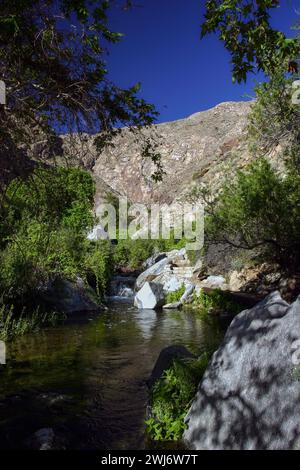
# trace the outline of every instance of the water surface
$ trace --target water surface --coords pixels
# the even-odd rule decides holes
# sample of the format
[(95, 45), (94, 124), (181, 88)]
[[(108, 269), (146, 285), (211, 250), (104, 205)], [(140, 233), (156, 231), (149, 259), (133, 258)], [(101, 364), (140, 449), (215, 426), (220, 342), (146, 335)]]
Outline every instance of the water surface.
[(145, 447), (144, 422), (148, 397), (146, 382), (160, 352), (163, 348), (172, 344), (181, 344), (197, 354), (204, 350), (214, 333), (207, 324), (202, 322), (197, 314), (179, 311), (157, 312), (150, 310), (139, 311), (130, 305), (110, 305), (110, 309), (96, 317), (79, 318), (58, 327), (20, 338), (8, 345), (6, 366), (0, 366), (0, 448), (26, 448), (29, 436), (43, 427), (53, 428), (62, 448), (71, 449), (139, 449)]

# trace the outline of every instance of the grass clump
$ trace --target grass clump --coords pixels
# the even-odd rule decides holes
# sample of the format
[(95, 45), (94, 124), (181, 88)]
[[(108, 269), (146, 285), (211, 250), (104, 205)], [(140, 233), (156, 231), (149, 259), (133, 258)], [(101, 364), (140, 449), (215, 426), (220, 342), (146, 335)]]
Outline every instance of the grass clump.
[(146, 426), (147, 432), (150, 438), (156, 441), (177, 441), (181, 439), (186, 426), (184, 420), (193, 399), (196, 393), (198, 384), (204, 373), (210, 360), (211, 354), (207, 353), (203, 353), (198, 359), (177, 359), (173, 361), (173, 365), (165, 371), (163, 377), (152, 387), (150, 400), (151, 410), (150, 416), (146, 422)]
[(298, 381), (300, 381), (300, 365), (296, 365), (293, 369), (291, 375), (293, 380)]
[(26, 314), (25, 308), (20, 315), (16, 315), (14, 311), (14, 306), (1, 305), (0, 310), (0, 340), (9, 341), (15, 338), (15, 337), (24, 335), (30, 332), (37, 332), (40, 328), (48, 326), (55, 326), (60, 321), (64, 319), (64, 315), (56, 312), (47, 312), (41, 313), (37, 307), (31, 314)]
[(166, 297), (166, 303), (172, 303), (180, 301), (180, 300), (182, 296), (185, 292), (185, 286), (183, 283), (183, 285), (173, 292), (169, 292)]
[(242, 310), (242, 306), (231, 298), (230, 294), (219, 289), (216, 289), (208, 293), (202, 290), (197, 294), (194, 290), (193, 297), (193, 307), (199, 308), (200, 313), (205, 317), (212, 313), (215, 314), (220, 314), (224, 313), (237, 314)]

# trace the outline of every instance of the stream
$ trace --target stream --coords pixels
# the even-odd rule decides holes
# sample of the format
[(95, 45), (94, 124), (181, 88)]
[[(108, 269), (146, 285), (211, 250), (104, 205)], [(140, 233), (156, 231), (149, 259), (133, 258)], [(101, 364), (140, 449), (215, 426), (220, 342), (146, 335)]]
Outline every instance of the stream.
[(150, 375), (160, 351), (171, 344), (181, 344), (197, 354), (204, 350), (214, 333), (207, 323), (203, 323), (196, 313), (179, 311), (157, 312), (150, 310), (139, 311), (129, 303), (117, 302), (109, 304), (108, 310), (95, 316), (88, 315), (76, 317), (62, 325), (18, 338), (7, 346), (7, 365), (0, 365), (0, 449), (28, 448), (30, 437), (41, 428), (52, 428), (61, 449), (143, 449), (148, 445), (144, 433), (144, 423), (147, 406), (148, 392), (145, 382)]

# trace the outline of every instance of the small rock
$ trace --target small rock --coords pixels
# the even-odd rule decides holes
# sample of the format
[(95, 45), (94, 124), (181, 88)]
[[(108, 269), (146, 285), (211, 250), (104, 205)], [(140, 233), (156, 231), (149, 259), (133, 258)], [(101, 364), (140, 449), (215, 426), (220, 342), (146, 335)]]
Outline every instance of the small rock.
[(194, 358), (195, 356), (183, 346), (179, 345), (173, 345), (163, 349), (160, 353), (150, 377), (147, 382), (147, 385), (151, 388), (157, 380), (161, 378), (165, 370), (169, 368), (172, 364), (174, 359), (183, 358)]
[(163, 306), (163, 309), (178, 309), (182, 307), (182, 303), (181, 301), (177, 301), (177, 302), (170, 303)]
[(191, 284), (186, 286), (186, 289), (184, 293), (180, 299), (181, 304), (182, 303), (186, 302), (186, 301), (190, 295), (191, 295), (195, 288), (195, 286)]
[(218, 276), (210, 275), (212, 276), (208, 276), (205, 280), (201, 281), (202, 285), (205, 285), (205, 287), (214, 288), (224, 288), (226, 285), (226, 281), (224, 277), (222, 276)]
[(34, 433), (34, 434), (30, 440), (30, 444), (29, 444), (32, 449), (39, 450), (52, 450), (53, 448), (55, 436), (54, 432), (52, 428), (43, 428)]

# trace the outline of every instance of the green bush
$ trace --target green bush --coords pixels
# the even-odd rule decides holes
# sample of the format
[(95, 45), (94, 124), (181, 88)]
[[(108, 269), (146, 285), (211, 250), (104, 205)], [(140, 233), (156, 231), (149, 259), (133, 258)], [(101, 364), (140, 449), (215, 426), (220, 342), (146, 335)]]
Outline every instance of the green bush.
[(210, 359), (210, 354), (204, 353), (197, 359), (174, 360), (172, 365), (169, 369), (165, 371), (163, 377), (152, 387), (150, 400), (151, 408), (151, 414), (146, 423), (147, 432), (152, 440), (167, 441), (175, 441), (180, 440), (185, 429), (184, 419), (195, 396), (198, 384), (206, 369)]
[(98, 242), (91, 245), (88, 250), (84, 262), (84, 267), (86, 271), (85, 277), (89, 283), (95, 290), (99, 300), (102, 301), (106, 290), (108, 281), (111, 276), (113, 272), (114, 265), (111, 260), (112, 256), (112, 250), (110, 242), (104, 240)]
[(300, 241), (299, 237), (300, 223), (300, 176), (293, 172), (289, 172), (283, 177), (273, 169), (268, 161), (262, 159), (253, 163), (243, 171), (239, 171), (235, 181), (225, 185), (219, 197), (208, 209), (209, 214), (206, 219), (206, 237), (211, 242), (227, 243), (245, 249), (258, 249), (263, 252), (265, 257), (276, 260), (283, 266), (297, 266), (300, 259)]
[(118, 267), (126, 267), (133, 270), (137, 269), (141, 269), (143, 262), (153, 254), (157, 250), (157, 246), (153, 240), (145, 240), (139, 239), (135, 240), (129, 239), (122, 240), (124, 239), (119, 239), (114, 247), (114, 264)]
[(37, 169), (31, 179), (25, 182), (17, 179), (12, 182), (7, 191), (7, 197), (1, 209), (0, 218), (1, 225), (0, 240), (0, 290), (9, 305), (11, 302), (21, 305), (27, 304), (33, 298), (37, 288), (51, 280), (61, 277), (72, 279), (79, 275), (85, 278), (92, 272), (97, 281), (96, 286), (99, 296), (103, 296), (108, 274), (108, 266), (110, 262), (107, 244), (93, 244), (87, 240), (87, 233), (94, 224), (93, 207), (95, 188), (92, 178), (87, 172), (76, 169), (53, 168), (49, 169)]
[(294, 77), (286, 78), (284, 69), (278, 69), (270, 78), (268, 82), (261, 84), (255, 88), (256, 98), (248, 118), (248, 140), (254, 155), (267, 153), (273, 150), (279, 145), (282, 147), (282, 160), (286, 163), (288, 167), (299, 174), (300, 166), (300, 131), (299, 127), (300, 111), (300, 106), (295, 104), (292, 99), (294, 92), (298, 97), (298, 91), (291, 86), (295, 79)]
[(126, 267), (132, 269), (142, 269), (143, 262), (157, 252), (167, 252), (176, 249), (180, 249), (186, 246), (186, 240), (183, 238), (178, 240), (174, 239), (172, 232), (169, 240), (158, 239), (158, 240), (147, 239), (149, 240), (139, 239), (133, 240), (129, 238), (124, 240), (118, 238), (117, 243), (114, 247), (114, 264), (118, 267)]

